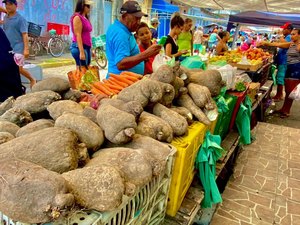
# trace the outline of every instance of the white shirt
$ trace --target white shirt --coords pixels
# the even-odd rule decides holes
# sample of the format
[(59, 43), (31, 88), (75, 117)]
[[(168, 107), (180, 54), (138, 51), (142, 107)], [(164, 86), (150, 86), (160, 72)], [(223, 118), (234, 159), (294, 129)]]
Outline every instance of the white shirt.
[(194, 33), (194, 44), (202, 44), (203, 32), (200, 30), (196, 30)]

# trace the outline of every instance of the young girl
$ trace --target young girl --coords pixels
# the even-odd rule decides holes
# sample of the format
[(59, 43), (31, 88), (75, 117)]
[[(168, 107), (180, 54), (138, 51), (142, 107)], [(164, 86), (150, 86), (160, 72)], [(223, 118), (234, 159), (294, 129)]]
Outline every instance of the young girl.
[[(143, 52), (153, 44), (151, 41), (152, 36), (151, 31), (147, 24), (143, 22), (141, 22), (136, 31), (136, 36), (139, 43), (139, 46), (140, 52)], [(145, 67), (144, 74), (149, 74), (153, 73), (152, 64), (154, 60), (155, 56), (155, 55), (150, 57), (146, 60), (145, 61)]]
[(177, 42), (179, 49), (179, 51), (184, 50), (190, 51), (187, 54), (183, 55), (180, 57), (180, 61), (181, 61), (188, 56), (190, 56), (193, 52), (193, 35), (191, 29), (193, 22), (190, 18), (186, 18), (185, 21), (184, 25), (183, 30), (178, 36)]
[(171, 30), (164, 45), (165, 50), (165, 54), (170, 57), (175, 57), (175, 60), (178, 61), (180, 56), (183, 54), (185, 54), (189, 51), (185, 50), (178, 51), (178, 46), (175, 40), (182, 31), (183, 30), (184, 22), (183, 18), (182, 18), (178, 12), (176, 12), (171, 20)]

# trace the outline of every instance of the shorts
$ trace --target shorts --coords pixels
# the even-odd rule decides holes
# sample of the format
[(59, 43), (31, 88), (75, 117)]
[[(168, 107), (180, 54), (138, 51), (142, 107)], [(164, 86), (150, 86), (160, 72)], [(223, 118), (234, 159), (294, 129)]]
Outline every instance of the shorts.
[(201, 51), (202, 49), (202, 44), (193, 44), (193, 49), (196, 50), (197, 50)]
[(295, 63), (297, 64), (289, 64), (287, 65), (286, 78), (299, 79), (300, 79), (300, 63)]
[(276, 76), (276, 80), (277, 84), (282, 85), (284, 85), (284, 81), (287, 69), (287, 65), (285, 64), (283, 65), (278, 65), (277, 73)]
[(91, 47), (86, 45), (83, 45), (84, 50), (86, 58), (86, 60), (80, 60), (80, 54), (79, 49), (77, 43), (73, 42), (70, 47), (71, 53), (76, 62), (76, 65), (79, 66), (86, 66), (90, 65), (91, 61)]

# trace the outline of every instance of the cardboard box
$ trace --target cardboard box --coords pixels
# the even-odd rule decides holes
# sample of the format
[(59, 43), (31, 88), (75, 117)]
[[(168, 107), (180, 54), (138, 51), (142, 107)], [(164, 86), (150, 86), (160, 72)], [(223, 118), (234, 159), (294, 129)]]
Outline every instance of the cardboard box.
[(260, 88), (260, 83), (256, 82), (258, 83), (254, 82), (250, 82), (252, 83), (249, 83), (249, 87), (247, 93), (247, 94), (250, 98), (252, 102), (252, 103), (256, 101), (256, 95), (258, 92)]

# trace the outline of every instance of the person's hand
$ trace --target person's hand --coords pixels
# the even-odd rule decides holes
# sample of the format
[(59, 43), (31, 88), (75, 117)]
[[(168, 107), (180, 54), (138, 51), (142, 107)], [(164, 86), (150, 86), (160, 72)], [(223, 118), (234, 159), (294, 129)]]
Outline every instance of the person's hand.
[(3, 12), (3, 13), (7, 13), (7, 10), (4, 8), (0, 6), (0, 13)]
[(36, 84), (36, 80), (35, 79), (31, 79), (33, 80), (30, 80), (30, 88), (34, 87), (32, 86)]
[(4, 21), (2, 20), (0, 20), (0, 25), (3, 25), (4, 23)]
[(24, 49), (23, 54), (25, 59), (27, 59), (29, 56), (29, 50), (28, 49)]
[(80, 56), (79, 54), (80, 60), (86, 60), (86, 57), (84, 52), (80, 52)]
[(160, 45), (155, 44), (153, 45), (152, 45), (148, 48), (147, 48), (145, 52), (146, 52), (149, 57), (156, 55), (160, 52), (162, 46)]

